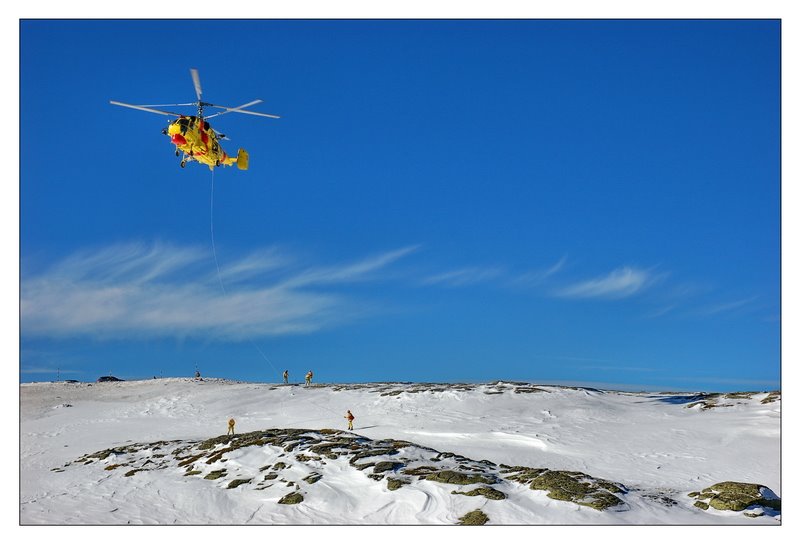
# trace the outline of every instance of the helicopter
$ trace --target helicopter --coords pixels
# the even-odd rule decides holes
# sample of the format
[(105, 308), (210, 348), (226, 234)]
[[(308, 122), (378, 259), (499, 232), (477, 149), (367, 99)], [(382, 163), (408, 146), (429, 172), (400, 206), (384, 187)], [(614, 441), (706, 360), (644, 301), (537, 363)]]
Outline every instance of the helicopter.
[[(243, 109), (263, 102), (259, 99), (234, 107), (222, 106), (203, 101), (198, 69), (191, 68), (190, 72), (197, 98), (195, 103), (136, 105), (110, 100), (111, 104), (158, 114), (176, 118), (173, 122), (168, 120), (168, 126), (162, 130), (162, 134), (167, 135), (175, 146), (175, 156), (182, 156), (180, 163), (182, 169), (188, 162), (195, 161), (206, 165), (213, 171), (214, 167), (236, 165), (239, 170), (247, 170), (249, 165), (249, 155), (245, 150), (240, 148), (235, 157), (229, 156), (218, 142), (227, 139), (224, 134), (218, 134), (206, 120), (232, 112), (278, 119), (280, 116), (252, 111)], [(157, 109), (158, 108), (176, 106), (197, 106), (197, 115), (188, 115)], [(222, 109), (206, 116), (204, 112), (205, 107)]]

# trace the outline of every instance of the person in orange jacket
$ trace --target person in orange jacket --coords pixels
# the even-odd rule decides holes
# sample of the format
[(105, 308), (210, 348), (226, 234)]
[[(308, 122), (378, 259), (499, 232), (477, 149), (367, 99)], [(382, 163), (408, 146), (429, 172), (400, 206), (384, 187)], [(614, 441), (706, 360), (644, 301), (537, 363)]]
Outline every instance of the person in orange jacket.
[(347, 414), (343, 417), (348, 420), (348, 430), (353, 430), (353, 421), (355, 417), (353, 415), (350, 410), (347, 410)]
[(305, 382), (306, 386), (310, 386), (313, 377), (313, 373), (310, 369), (307, 374), (305, 376)]
[(235, 435), (234, 428), (235, 424), (235, 420), (231, 417), (228, 422), (228, 428), (227, 435)]

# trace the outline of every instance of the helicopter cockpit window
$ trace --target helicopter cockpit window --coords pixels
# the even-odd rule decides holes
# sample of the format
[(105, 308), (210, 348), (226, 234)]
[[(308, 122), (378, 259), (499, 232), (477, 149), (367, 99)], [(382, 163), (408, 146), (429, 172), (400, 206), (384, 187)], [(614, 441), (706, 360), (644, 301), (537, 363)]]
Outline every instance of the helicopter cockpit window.
[(188, 118), (182, 117), (176, 122), (178, 123), (181, 134), (185, 135), (188, 129), (188, 126), (189, 122)]

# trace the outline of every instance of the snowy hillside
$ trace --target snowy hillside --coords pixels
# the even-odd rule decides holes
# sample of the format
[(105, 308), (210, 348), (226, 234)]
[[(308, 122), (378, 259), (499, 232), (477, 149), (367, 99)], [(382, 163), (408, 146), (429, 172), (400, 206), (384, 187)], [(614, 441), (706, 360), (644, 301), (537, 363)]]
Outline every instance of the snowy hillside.
[[(780, 524), (780, 394), (767, 392), (746, 394), (634, 393), (505, 382), (486, 384), (380, 384), (281, 385), (177, 378), (105, 383), (36, 383), (20, 385), (20, 522), (24, 524), (378, 524)], [(347, 432), (344, 414), (349, 408), (356, 417), (353, 432)], [(236, 419), (235, 436), (226, 436), (228, 418)]]

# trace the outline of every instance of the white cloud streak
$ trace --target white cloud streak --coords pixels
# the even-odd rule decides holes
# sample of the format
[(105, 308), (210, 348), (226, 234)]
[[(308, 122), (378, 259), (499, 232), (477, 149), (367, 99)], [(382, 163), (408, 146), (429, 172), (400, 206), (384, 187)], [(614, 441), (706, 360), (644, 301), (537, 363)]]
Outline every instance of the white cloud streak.
[(700, 315), (707, 316), (730, 312), (741, 309), (759, 298), (755, 296), (730, 302), (711, 305), (701, 308), (698, 312)]
[(226, 291), (221, 291), (208, 250), (157, 243), (150, 246), (139, 244), (120, 245), (77, 253), (36, 274), (22, 276), (20, 299), (21, 333), (26, 336), (59, 337), (127, 338), (142, 336), (204, 336), (237, 340), (263, 336), (305, 333), (340, 324), (358, 317), (364, 311), (356, 308), (349, 296), (323, 289), (325, 285), (362, 282), (379, 279), (378, 272), (413, 251), (415, 247), (403, 248), (337, 266), (308, 268), (297, 272), (292, 260), (282, 256), (274, 249), (265, 250), (235, 261), (221, 269)]
[(421, 282), (425, 285), (434, 285), (438, 284), (453, 287), (459, 287), (477, 284), (493, 279), (501, 275), (503, 271), (499, 268), (489, 268), (469, 267), (437, 274), (427, 277)]
[(531, 271), (520, 275), (513, 280), (512, 284), (523, 286), (534, 286), (542, 284), (549, 278), (563, 269), (567, 261), (567, 257), (563, 256), (560, 260), (551, 266), (545, 269)]
[(628, 267), (621, 267), (604, 276), (576, 283), (556, 291), (554, 295), (567, 298), (599, 298), (618, 299), (632, 296), (644, 290), (656, 281), (659, 277), (653, 275), (650, 271)]

